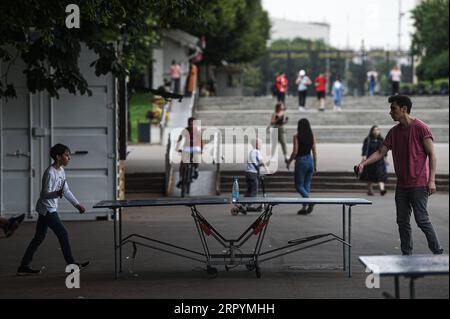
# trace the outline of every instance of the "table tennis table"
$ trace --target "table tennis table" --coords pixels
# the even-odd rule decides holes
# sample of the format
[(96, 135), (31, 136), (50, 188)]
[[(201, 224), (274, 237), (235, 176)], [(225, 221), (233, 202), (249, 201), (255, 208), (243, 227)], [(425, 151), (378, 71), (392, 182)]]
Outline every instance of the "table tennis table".
[[(448, 275), (449, 271), (449, 255), (413, 255), (409, 256), (391, 255), (384, 256), (360, 256), (359, 259), (363, 265), (375, 275), (384, 276), (394, 276), (395, 292), (395, 298), (400, 299), (400, 292), (399, 277), (403, 276), (410, 279), (410, 299), (415, 299), (415, 280), (428, 275)], [(387, 298), (393, 298), (393, 296), (384, 291), (383, 296)]]
[[(216, 197), (208, 197), (204, 198), (171, 198), (120, 200), (107, 200), (99, 202), (93, 208), (105, 208), (113, 210), (114, 244), (114, 270), (115, 278), (119, 278), (117, 273), (122, 272), (122, 247), (127, 244), (131, 244), (133, 248), (132, 263), (136, 257), (138, 246), (154, 249), (196, 261), (206, 264), (206, 270), (209, 276), (213, 277), (217, 276), (218, 272), (214, 265), (224, 265), (227, 271), (230, 267), (245, 265), (249, 271), (255, 271), (257, 278), (261, 277), (260, 264), (265, 261), (336, 240), (342, 244), (343, 260), (343, 271), (348, 270), (348, 277), (352, 276), (351, 259), (351, 225), (352, 207), (358, 205), (371, 205), (371, 202), (365, 199), (351, 198), (316, 198), (244, 197), (233, 203), (230, 198)], [(286, 245), (266, 251), (261, 251), (264, 239), (274, 207), (278, 205), (311, 205), (342, 205), (342, 237), (332, 233), (327, 233), (291, 240)], [(123, 237), (122, 232), (122, 216), (124, 208), (137, 207), (160, 207), (162, 206), (184, 206), (189, 207), (202, 245), (203, 252), (197, 251), (138, 234), (133, 234)], [(215, 205), (231, 205), (234, 204), (248, 204), (263, 205), (263, 210), (238, 238), (228, 238), (221, 234), (200, 212), (197, 207)], [(213, 237), (225, 250), (221, 253), (211, 253), (206, 237)], [(248, 253), (242, 253), (241, 248), (252, 236), (256, 236), (256, 243), (254, 249)]]

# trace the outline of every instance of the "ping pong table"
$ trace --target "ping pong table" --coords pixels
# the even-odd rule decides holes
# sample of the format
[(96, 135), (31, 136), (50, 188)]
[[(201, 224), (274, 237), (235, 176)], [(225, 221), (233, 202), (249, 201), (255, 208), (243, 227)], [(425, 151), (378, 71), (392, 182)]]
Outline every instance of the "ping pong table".
[[(245, 197), (236, 202), (232, 202), (230, 198), (216, 197), (207, 197), (205, 198), (172, 198), (150, 199), (120, 200), (108, 200), (97, 203), (93, 208), (105, 208), (113, 210), (114, 244), (114, 268), (115, 278), (119, 278), (117, 273), (122, 272), (122, 247), (127, 244), (131, 244), (133, 248), (131, 262), (135, 260), (138, 247), (146, 247), (193, 260), (206, 264), (207, 273), (212, 277), (217, 276), (218, 272), (214, 265), (224, 265), (227, 271), (230, 267), (245, 265), (249, 271), (255, 271), (257, 278), (261, 277), (260, 263), (279, 257), (336, 240), (342, 244), (343, 260), (343, 271), (348, 270), (348, 277), (352, 276), (351, 259), (351, 221), (352, 207), (358, 205), (371, 205), (370, 201), (364, 199), (350, 198), (314, 198)], [(281, 247), (261, 252), (263, 242), (274, 207), (278, 205), (342, 205), (342, 237), (332, 233), (327, 233), (291, 240)], [(124, 208), (137, 207), (160, 207), (162, 206), (184, 206), (189, 207), (202, 245), (203, 252), (196, 251), (138, 234), (133, 234), (123, 237), (122, 232), (122, 216)], [(226, 238), (199, 212), (198, 207), (213, 205), (230, 205), (232, 204), (261, 204), (264, 208), (252, 223), (236, 238)], [(225, 250), (221, 253), (211, 253), (206, 237), (213, 237)], [(248, 253), (242, 253), (241, 248), (252, 236), (256, 236), (255, 248)], [(315, 241), (308, 245), (304, 244)]]
[[(395, 298), (400, 299), (400, 292), (399, 277), (403, 276), (410, 279), (410, 299), (415, 299), (415, 280), (426, 275), (448, 275), (449, 271), (449, 255), (414, 255), (410, 256), (390, 255), (385, 256), (360, 256), (359, 259), (364, 266), (375, 275), (384, 276), (394, 276), (395, 292)], [(393, 298), (393, 296), (384, 291), (383, 296), (387, 298)]]

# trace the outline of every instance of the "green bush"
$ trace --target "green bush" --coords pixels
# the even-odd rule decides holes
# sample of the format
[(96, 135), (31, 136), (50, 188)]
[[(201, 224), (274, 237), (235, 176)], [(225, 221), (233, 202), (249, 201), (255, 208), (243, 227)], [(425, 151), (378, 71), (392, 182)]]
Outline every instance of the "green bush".
[(449, 79), (447, 78), (440, 78), (442, 79), (438, 79), (434, 81), (434, 85), (440, 87), (443, 85), (449, 86)]
[(153, 106), (153, 94), (136, 94), (131, 97), (129, 104), (130, 120), (131, 127), (128, 128), (131, 132), (131, 143), (137, 143), (138, 138), (137, 134), (138, 130), (137, 125), (138, 122), (149, 122), (146, 116), (148, 111), (152, 110)]

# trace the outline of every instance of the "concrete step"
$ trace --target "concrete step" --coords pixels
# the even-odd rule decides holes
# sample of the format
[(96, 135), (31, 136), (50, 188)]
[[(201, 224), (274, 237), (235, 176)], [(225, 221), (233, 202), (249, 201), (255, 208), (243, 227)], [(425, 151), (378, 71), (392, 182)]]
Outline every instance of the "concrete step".
[(163, 195), (165, 191), (165, 173), (136, 173), (132, 174), (125, 174), (125, 186), (126, 192), (133, 193), (150, 193)]
[[(200, 98), (198, 105), (196, 107), (197, 110), (244, 110), (255, 109), (268, 110), (272, 111), (276, 103), (276, 99), (269, 97), (221, 97), (211, 98)], [(377, 96), (373, 97), (344, 97), (343, 109), (373, 109), (380, 110), (389, 109), (389, 105), (385, 96)], [(411, 97), (413, 104), (413, 110), (418, 109), (449, 109), (449, 100), (448, 96), (416, 96)], [(298, 109), (298, 98), (290, 95), (286, 100), (286, 104), (287, 108)], [(307, 98), (306, 108), (317, 108), (317, 99), (312, 96)], [(326, 101), (329, 108), (333, 105), (332, 97), (328, 97)]]
[[(289, 118), (288, 125), (296, 125), (299, 118), (306, 118), (310, 121), (311, 125), (363, 125), (365, 124), (369, 126), (374, 124), (381, 125), (393, 125), (395, 124), (387, 111), (371, 110), (348, 110), (337, 112), (330, 111), (320, 112), (316, 110), (312, 110), (307, 112), (299, 112), (295, 110), (288, 110), (285, 115)], [(246, 110), (237, 112), (223, 111), (196, 111), (195, 116), (204, 126), (218, 126), (222, 125), (227, 126), (266, 126), (270, 123), (271, 113), (259, 110)], [(442, 110), (417, 110), (413, 115), (428, 124), (440, 125), (449, 124), (449, 110), (440, 109)]]
[[(322, 192), (340, 192), (352, 190), (359, 191), (365, 191), (367, 187), (367, 183), (356, 179), (352, 173), (344, 172), (319, 172), (314, 175), (312, 183), (312, 190)], [(295, 192), (294, 179), (294, 172), (279, 172), (277, 174), (265, 177), (265, 188), (267, 193), (288, 192)], [(230, 193), (234, 178), (237, 177), (244, 193), (246, 188), (245, 181), (245, 174), (241, 171), (229, 171), (221, 173), (221, 194)], [(445, 174), (440, 174), (436, 176), (436, 185), (439, 192), (449, 192), (449, 176)], [(395, 174), (388, 174), (388, 180), (385, 187), (389, 190), (394, 190), (396, 186), (396, 179)]]

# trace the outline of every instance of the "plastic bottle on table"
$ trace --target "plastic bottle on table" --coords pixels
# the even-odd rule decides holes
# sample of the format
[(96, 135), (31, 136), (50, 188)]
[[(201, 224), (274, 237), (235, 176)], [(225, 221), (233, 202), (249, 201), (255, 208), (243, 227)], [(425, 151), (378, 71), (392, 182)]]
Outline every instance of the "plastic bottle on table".
[(238, 179), (236, 178), (235, 177), (233, 182), (232, 189), (232, 202), (235, 202), (239, 200), (239, 188)]

